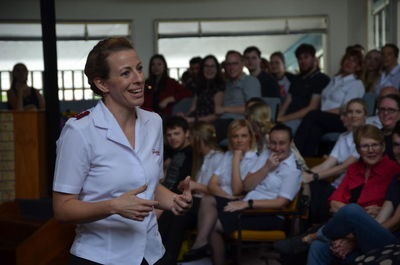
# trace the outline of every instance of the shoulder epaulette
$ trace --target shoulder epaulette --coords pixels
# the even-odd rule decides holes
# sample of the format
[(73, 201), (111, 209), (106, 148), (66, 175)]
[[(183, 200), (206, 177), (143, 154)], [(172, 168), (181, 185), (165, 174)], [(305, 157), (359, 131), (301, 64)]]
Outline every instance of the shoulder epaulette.
[(82, 112), (77, 114), (73, 117), (76, 118), (78, 120), (88, 115), (89, 115), (90, 111), (84, 111)]

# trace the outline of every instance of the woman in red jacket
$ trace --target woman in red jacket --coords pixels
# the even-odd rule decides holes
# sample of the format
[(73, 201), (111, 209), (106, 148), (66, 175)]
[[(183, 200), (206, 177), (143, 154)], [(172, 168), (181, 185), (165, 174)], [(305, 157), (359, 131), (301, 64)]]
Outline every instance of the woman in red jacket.
[(169, 77), (167, 63), (163, 55), (156, 54), (151, 57), (149, 67), (149, 76), (145, 83), (145, 98), (144, 103), (142, 106), (143, 109), (154, 111), (158, 113), (162, 116), (167, 116), (172, 114), (172, 109), (175, 103), (186, 97), (191, 97), (192, 95), (190, 91), (186, 89), (180, 84), (176, 80)]

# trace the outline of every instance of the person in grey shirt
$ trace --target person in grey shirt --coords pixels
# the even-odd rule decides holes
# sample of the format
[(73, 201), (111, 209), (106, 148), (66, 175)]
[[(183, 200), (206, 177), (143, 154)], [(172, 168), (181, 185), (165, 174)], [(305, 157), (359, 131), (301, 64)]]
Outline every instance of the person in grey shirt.
[(243, 57), (240, 52), (232, 50), (227, 52), (225, 59), (225, 72), (227, 80), (224, 95), (224, 101), (222, 106), (216, 106), (215, 111), (219, 118), (214, 123), (217, 133), (217, 138), (219, 142), (226, 138), (228, 125), (232, 120), (244, 118), (245, 106), (246, 101), (254, 97), (261, 97), (261, 89), (260, 84), (257, 78), (243, 73), (244, 61)]

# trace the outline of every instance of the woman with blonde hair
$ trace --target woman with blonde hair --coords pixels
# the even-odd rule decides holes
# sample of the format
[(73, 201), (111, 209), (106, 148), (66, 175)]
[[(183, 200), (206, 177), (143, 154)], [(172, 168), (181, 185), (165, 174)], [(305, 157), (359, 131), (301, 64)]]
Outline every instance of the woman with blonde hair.
[[(235, 120), (229, 125), (228, 134), (228, 145), (229, 149), (225, 154), (222, 159), (218, 161), (219, 165), (213, 174), (208, 184), (208, 189), (210, 194), (204, 196), (201, 201), (198, 217), (197, 231), (198, 231), (196, 238), (191, 250), (184, 255), (184, 259), (188, 261), (198, 259), (204, 256), (211, 254), (211, 244), (215, 253), (223, 251), (223, 240), (220, 234), (215, 232), (218, 222), (218, 212), (217, 205), (224, 205), (231, 201), (236, 200), (242, 197), (244, 193), (243, 180), (256, 162), (258, 158), (256, 151), (256, 141), (252, 126), (248, 120), (241, 119)], [(214, 264), (220, 264), (220, 261), (214, 259)]]
[[(196, 226), (201, 199), (204, 195), (209, 193), (207, 185), (214, 172), (217, 168), (224, 156), (217, 143), (216, 134), (214, 126), (205, 122), (198, 122), (193, 125), (190, 132), (193, 155), (192, 174), (190, 182), (190, 187), (193, 197), (193, 207), (184, 215), (177, 216), (175, 215), (169, 215), (171, 219), (166, 222), (159, 224), (160, 230), (164, 245), (172, 261), (176, 263), (177, 261), (186, 230), (196, 228)], [(178, 189), (182, 189), (186, 183), (182, 182), (178, 185)]]

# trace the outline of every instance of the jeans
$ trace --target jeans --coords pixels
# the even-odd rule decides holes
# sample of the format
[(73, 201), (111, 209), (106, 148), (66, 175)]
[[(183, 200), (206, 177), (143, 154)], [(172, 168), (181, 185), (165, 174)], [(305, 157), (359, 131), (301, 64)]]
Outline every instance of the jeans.
[[(397, 239), (391, 232), (384, 228), (371, 217), (363, 208), (356, 204), (350, 204), (343, 207), (337, 212), (335, 216), (330, 219), (329, 222), (324, 225), (318, 233), (318, 238), (323, 240), (315, 240), (311, 245), (308, 255), (307, 265), (328, 265), (334, 262), (342, 264), (348, 264), (361, 253), (365, 253), (373, 249), (385, 247), (383, 246), (397, 242)], [(347, 255), (345, 259), (336, 258), (330, 250), (330, 240), (342, 238), (351, 233), (352, 233), (357, 241), (357, 249)]]

